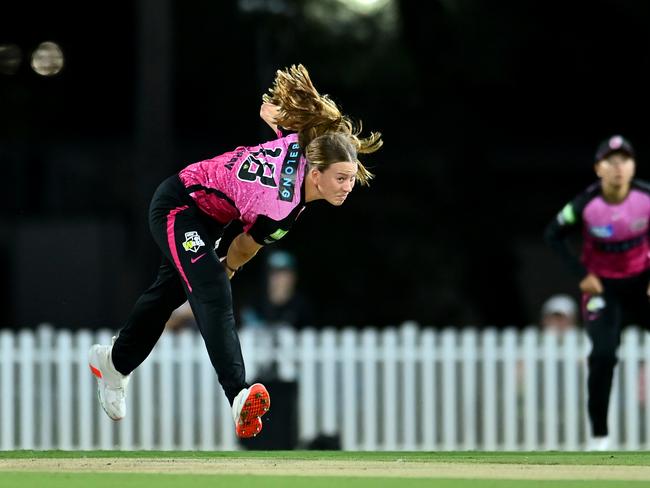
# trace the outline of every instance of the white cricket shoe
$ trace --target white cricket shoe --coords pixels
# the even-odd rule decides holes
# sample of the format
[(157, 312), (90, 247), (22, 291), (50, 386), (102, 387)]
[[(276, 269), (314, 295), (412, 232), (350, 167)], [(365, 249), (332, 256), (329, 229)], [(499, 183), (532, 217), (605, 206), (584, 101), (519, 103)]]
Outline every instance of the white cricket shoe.
[(130, 377), (130, 375), (124, 376), (116, 370), (113, 364), (111, 354), (112, 346), (101, 345), (95, 344), (90, 348), (88, 356), (90, 369), (97, 381), (97, 392), (100, 403), (103, 409), (110, 418), (115, 421), (123, 419), (126, 415), (126, 392)]
[(608, 451), (610, 447), (610, 440), (608, 436), (601, 436), (599, 437), (592, 437), (588, 440), (587, 447), (587, 451)]
[(264, 385), (257, 383), (247, 388), (241, 390), (235, 398), (232, 405), (232, 413), (235, 424), (237, 436), (241, 438), (247, 438), (256, 436), (262, 430), (262, 422), (261, 417), (270, 409), (270, 396)]

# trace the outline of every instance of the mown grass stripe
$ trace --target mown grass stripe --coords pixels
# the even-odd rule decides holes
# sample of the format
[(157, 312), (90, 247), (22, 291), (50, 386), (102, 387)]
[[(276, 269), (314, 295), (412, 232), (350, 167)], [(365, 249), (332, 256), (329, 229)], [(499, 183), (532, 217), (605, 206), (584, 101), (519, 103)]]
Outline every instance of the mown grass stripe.
[(0, 451), (0, 459), (53, 458), (140, 458), (145, 459), (160, 458), (167, 459), (171, 458), (260, 459), (315, 460), (381, 461), (443, 463), (477, 463), (564, 465), (588, 465), (637, 466), (650, 465), (650, 452), (577, 453), (573, 452), (353, 452), (331, 451), (154, 451), (56, 451), (20, 450), (18, 451)]
[(638, 488), (647, 486), (647, 482), (592, 480), (587, 481), (521, 480), (460, 479), (420, 479), (337, 477), (308, 478), (304, 477), (271, 477), (224, 475), (126, 474), (89, 474), (77, 473), (73, 474), (3, 473), (0, 479), (0, 488), (14, 488), (18, 486), (33, 488), (113, 488), (117, 486), (121, 488), (184, 488), (188, 486), (195, 488), (230, 488), (234, 486), (245, 488), (316, 488), (328, 488), (335, 486), (342, 488), (521, 488)]

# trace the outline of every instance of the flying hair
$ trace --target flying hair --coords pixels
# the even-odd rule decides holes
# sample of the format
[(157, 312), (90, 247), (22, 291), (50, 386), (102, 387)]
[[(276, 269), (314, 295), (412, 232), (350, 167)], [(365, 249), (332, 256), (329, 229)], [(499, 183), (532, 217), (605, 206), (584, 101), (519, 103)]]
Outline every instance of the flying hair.
[[(331, 164), (338, 161), (321, 160), (317, 162), (310, 160), (310, 154), (332, 153), (312, 148), (312, 144), (321, 145), (326, 139), (329, 146), (338, 139), (342, 142), (346, 138), (354, 148), (354, 154), (346, 151), (351, 157), (350, 161), (357, 162), (359, 170), (357, 176), (360, 184), (367, 184), (373, 176), (358, 160), (357, 153), (366, 154), (376, 152), (383, 144), (380, 132), (371, 132), (369, 136), (364, 138), (360, 137), (362, 126), (361, 121), (357, 124), (347, 115), (342, 114), (335, 102), (327, 95), (321, 95), (314, 86), (307, 70), (301, 63), (277, 72), (274, 82), (268, 93), (263, 95), (263, 101), (279, 107), (279, 115), (276, 120), (279, 126), (298, 133), (299, 142), (311, 164), (323, 171)], [(320, 137), (327, 134), (338, 134), (346, 137), (335, 139)]]

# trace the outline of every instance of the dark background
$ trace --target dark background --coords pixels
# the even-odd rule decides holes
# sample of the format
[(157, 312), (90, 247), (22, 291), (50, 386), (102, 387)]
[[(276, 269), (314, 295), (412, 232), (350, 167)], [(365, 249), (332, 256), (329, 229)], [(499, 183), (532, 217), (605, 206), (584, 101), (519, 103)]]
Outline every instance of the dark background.
[[(346, 113), (363, 120), (365, 129), (382, 131), (386, 147), (364, 160), (378, 175), (370, 187), (356, 190), (341, 209), (316, 203), (277, 247), (294, 252), (299, 262), (301, 287), (317, 306), (318, 325), (392, 325), (411, 318), (427, 325), (522, 326), (536, 321), (541, 301), (560, 290), (577, 296), (577, 284), (541, 241), (543, 227), (568, 200), (594, 180), (592, 165), (596, 144), (613, 133), (624, 133), (637, 148), (638, 177), (646, 178), (650, 147), (646, 138), (650, 65), (650, 3), (641, 1), (561, 2), (539, 1), (388, 1), (375, 13), (363, 14), (335, 0), (256, 0), (222, 1), (139, 0), (103, 2), (9, 2), (0, 14), (0, 44), (16, 44), (24, 56), (16, 74), (0, 74), (0, 163), (3, 176), (0, 267), (1, 327), (29, 327), (45, 321), (63, 327), (120, 327), (138, 294), (152, 281), (159, 257), (146, 227), (147, 202), (160, 181), (188, 164), (243, 145), (254, 145), (273, 136), (257, 116), (262, 93), (270, 86), (275, 70), (297, 62), (307, 66), (319, 91), (330, 94)], [(57, 76), (41, 77), (29, 68), (30, 52), (42, 41), (57, 41), (65, 55), (65, 67)], [(256, 257), (232, 283), (238, 301), (253, 300), (264, 260)], [(225, 235), (228, 240), (239, 230), (234, 224)]]

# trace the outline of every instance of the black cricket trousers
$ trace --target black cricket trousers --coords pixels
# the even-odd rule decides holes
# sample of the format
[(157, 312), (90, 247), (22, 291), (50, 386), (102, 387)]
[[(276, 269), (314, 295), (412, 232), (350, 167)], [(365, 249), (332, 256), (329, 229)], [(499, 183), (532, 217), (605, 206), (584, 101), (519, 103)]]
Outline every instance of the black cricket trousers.
[(583, 296), (583, 312), (587, 332), (593, 346), (588, 357), (588, 410), (593, 436), (606, 436), (608, 432), (607, 420), (614, 370), (618, 360), (617, 351), (620, 344), (622, 330), (625, 325), (636, 324), (648, 330), (650, 326), (650, 301), (647, 294), (647, 289), (650, 278), (650, 270), (633, 277), (618, 279), (601, 279), (605, 292), (600, 296), (604, 301), (604, 306), (597, 310), (589, 310), (589, 296)]
[(231, 404), (241, 389), (248, 386), (245, 382), (245, 369), (234, 319), (230, 282), (214, 248), (215, 241), (223, 234), (223, 225), (202, 213), (194, 203), (178, 176), (174, 175), (163, 182), (154, 193), (149, 210), (149, 226), (154, 239), (164, 256), (156, 280), (139, 298), (113, 346), (112, 357), (115, 368), (122, 374), (129, 374), (141, 364), (151, 352), (163, 332), (172, 311), (188, 300), (203, 338), (212, 364), (227, 397)]

